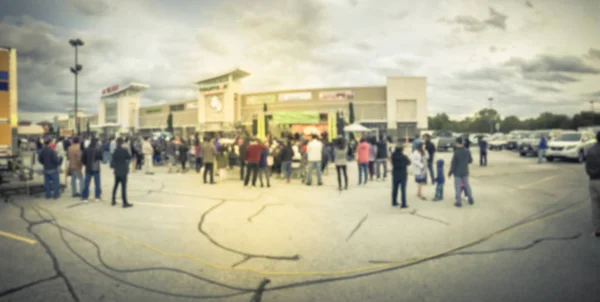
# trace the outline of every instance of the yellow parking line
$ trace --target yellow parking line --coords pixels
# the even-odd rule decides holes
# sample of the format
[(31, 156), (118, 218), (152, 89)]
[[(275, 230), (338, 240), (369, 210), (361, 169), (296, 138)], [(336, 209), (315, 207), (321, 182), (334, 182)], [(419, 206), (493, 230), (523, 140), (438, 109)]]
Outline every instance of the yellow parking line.
[(554, 175), (547, 177), (531, 183), (523, 185), (518, 187), (519, 189), (523, 189), (531, 187), (550, 180), (555, 178), (559, 176), (560, 175)]
[(37, 241), (27, 238), (23, 237), (13, 234), (2, 231), (0, 231), (0, 236), (3, 236), (12, 239), (24, 242), (32, 245), (37, 243)]
[(165, 207), (180, 208), (184, 208), (184, 206), (183, 205), (169, 204), (150, 203), (139, 202), (135, 202), (135, 204), (145, 205), (150, 206)]

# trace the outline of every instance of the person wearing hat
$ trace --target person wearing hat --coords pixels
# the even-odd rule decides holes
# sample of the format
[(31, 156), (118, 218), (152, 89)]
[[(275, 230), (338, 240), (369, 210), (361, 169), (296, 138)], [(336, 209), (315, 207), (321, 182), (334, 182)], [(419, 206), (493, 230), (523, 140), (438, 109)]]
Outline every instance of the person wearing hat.
[(425, 182), (426, 184), (427, 176), (427, 162), (429, 158), (427, 151), (426, 151), (422, 142), (418, 142), (415, 146), (415, 149), (412, 155), (413, 174), (415, 175), (415, 180), (418, 186), (418, 190), (417, 195), (421, 200), (427, 200), (422, 194), (422, 187)]

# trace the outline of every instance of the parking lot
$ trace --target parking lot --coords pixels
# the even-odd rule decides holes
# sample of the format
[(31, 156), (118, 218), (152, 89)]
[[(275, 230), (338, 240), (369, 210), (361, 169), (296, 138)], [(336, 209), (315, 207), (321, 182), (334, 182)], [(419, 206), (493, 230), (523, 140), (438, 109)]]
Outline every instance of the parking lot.
[[(370, 182), (365, 186), (357, 186), (357, 170), (354, 164), (349, 165), (349, 190), (338, 192), (334, 167), (324, 178), (324, 186), (306, 187), (296, 180), (290, 184), (273, 179), (271, 189), (244, 189), (237, 178), (239, 171), (229, 171), (230, 179), (214, 185), (204, 185), (198, 173), (167, 174), (165, 168), (155, 168), (155, 175), (131, 174), (129, 180), (129, 198), (134, 208), (111, 207), (112, 173), (105, 165), (102, 171), (103, 201), (84, 204), (70, 197), (70, 190), (59, 200), (18, 197), (0, 203), (0, 301), (181, 301), (199, 299), (230, 301), (596, 301), (600, 294), (600, 241), (590, 236), (592, 230), (586, 177), (583, 165), (569, 162), (537, 163), (537, 158), (523, 158), (511, 151), (489, 151), (487, 167), (479, 167), (476, 153), (470, 174), (476, 205), (454, 208), (453, 180), (446, 182), (443, 202), (421, 201), (416, 198), (416, 186), (412, 179), (407, 187), (409, 209), (391, 208), (390, 182)], [(451, 153), (436, 153), (445, 160), (447, 173)], [(435, 187), (429, 184), (423, 192), (433, 198)]]

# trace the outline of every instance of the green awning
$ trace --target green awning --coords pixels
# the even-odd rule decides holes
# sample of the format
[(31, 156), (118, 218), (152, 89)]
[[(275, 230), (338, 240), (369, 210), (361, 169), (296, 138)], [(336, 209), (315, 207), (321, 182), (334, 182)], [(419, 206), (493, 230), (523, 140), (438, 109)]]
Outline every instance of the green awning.
[(275, 111), (271, 113), (273, 117), (271, 121), (272, 123), (281, 124), (319, 124), (320, 120), (320, 116), (318, 111)]

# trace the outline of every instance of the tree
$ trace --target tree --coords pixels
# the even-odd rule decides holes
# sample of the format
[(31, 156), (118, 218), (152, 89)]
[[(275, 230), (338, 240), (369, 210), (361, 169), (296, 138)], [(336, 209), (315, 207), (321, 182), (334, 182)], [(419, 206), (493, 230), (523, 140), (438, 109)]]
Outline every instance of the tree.
[(353, 124), (355, 122), (355, 118), (354, 107), (352, 102), (349, 102), (349, 124)]
[(171, 112), (170, 112), (167, 118), (167, 132), (170, 132), (168, 133), (173, 134), (173, 116)]

